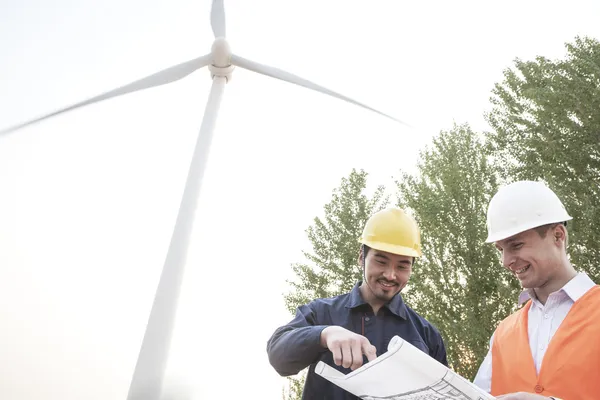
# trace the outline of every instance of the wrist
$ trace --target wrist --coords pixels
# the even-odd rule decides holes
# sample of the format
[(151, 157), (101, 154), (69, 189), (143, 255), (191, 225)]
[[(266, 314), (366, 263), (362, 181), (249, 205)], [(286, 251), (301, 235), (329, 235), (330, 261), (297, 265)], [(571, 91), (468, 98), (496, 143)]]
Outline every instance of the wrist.
[(320, 343), (321, 347), (326, 348), (327, 348), (327, 340), (326, 335), (327, 337), (327, 331), (329, 327), (330, 326), (328, 326), (321, 330), (320, 335)]

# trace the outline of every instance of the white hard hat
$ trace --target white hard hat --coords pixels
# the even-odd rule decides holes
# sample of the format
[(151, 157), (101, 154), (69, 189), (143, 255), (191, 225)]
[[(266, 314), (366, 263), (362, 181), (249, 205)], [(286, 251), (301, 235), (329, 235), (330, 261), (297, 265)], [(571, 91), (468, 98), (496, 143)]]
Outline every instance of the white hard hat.
[(489, 204), (487, 214), (487, 224), (488, 232), (487, 243), (502, 240), (527, 230), (548, 224), (565, 222), (572, 219), (568, 214), (563, 204), (554, 192), (541, 182), (529, 181), (517, 181), (501, 188), (493, 197)]

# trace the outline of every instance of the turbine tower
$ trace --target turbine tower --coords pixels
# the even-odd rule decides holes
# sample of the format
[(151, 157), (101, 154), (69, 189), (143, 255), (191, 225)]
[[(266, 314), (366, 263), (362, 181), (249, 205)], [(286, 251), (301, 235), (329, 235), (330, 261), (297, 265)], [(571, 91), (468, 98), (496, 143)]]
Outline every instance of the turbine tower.
[(59, 110), (0, 131), (0, 137), (14, 132), (22, 128), (81, 107), (130, 93), (163, 85), (177, 81), (204, 67), (208, 67), (212, 80), (212, 84), (191, 162), (175, 225), (166, 257), (128, 394), (127, 400), (159, 400), (161, 393), (184, 270), (194, 218), (209, 150), (222, 96), (226, 85), (231, 79), (233, 71), (237, 67), (307, 88), (348, 102), (367, 109), (407, 126), (409, 125), (393, 117), (350, 98), (288, 72), (247, 59), (232, 53), (226, 38), (225, 10), (223, 0), (213, 0), (211, 10), (211, 25), (215, 38), (210, 53), (168, 68), (118, 88)]

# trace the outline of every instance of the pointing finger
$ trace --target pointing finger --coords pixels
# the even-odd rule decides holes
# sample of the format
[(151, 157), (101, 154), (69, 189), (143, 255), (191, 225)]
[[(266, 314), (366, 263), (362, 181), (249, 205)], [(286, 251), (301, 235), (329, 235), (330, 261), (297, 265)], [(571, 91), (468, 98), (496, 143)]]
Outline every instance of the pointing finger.
[(367, 341), (363, 344), (363, 351), (367, 358), (368, 362), (375, 360), (377, 357), (376, 351), (376, 347), (372, 345)]

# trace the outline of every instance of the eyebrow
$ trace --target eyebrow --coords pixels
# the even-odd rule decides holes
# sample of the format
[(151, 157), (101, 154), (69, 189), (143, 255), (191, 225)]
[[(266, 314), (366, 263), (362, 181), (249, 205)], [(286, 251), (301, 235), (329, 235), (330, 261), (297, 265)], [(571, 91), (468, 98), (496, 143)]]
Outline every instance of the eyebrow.
[[(386, 260), (389, 260), (389, 257), (384, 254), (380, 253), (375, 253), (374, 257), (378, 257), (382, 258)], [(399, 264), (403, 264), (412, 265), (411, 261), (403, 259), (399, 261)]]
[[(505, 244), (508, 245), (509, 245), (515, 242), (523, 240), (522, 237), (518, 236), (514, 237), (513, 237), (506, 240)], [(495, 245), (496, 249), (501, 250), (501, 248), (499, 245)]]
[(522, 239), (522, 237), (518, 236), (516, 237), (515, 237), (507, 239), (506, 243), (509, 244), (513, 243), (517, 241), (521, 241)]

